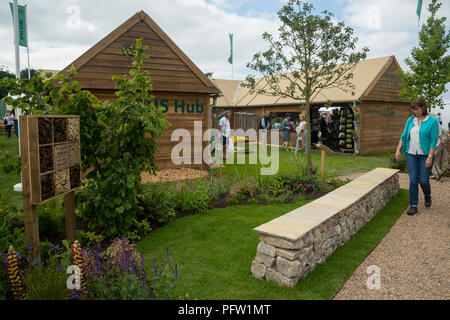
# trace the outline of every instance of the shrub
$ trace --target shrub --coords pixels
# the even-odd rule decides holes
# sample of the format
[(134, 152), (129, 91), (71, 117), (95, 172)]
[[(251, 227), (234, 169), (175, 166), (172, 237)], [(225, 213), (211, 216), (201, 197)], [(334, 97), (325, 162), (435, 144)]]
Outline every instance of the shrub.
[(63, 202), (63, 197), (59, 197), (39, 206), (38, 207), (39, 232), (46, 235), (51, 236), (59, 233), (65, 216)]
[(198, 181), (189, 183), (185, 181), (177, 195), (177, 207), (183, 211), (192, 211), (198, 213), (203, 213), (207, 211), (210, 200), (208, 193), (207, 184), (203, 179)]
[(391, 162), (391, 168), (400, 170), (403, 172), (407, 172), (407, 169), (405, 155), (402, 153), (401, 153), (399, 162), (395, 157), (395, 154), (393, 153), (388, 152), (387, 154)]
[(249, 177), (234, 184), (229, 193), (231, 197), (233, 197), (237, 195), (242, 195), (252, 197), (256, 194), (257, 189), (256, 185), (256, 181), (254, 177)]
[(251, 205), (255, 205), (259, 204), (259, 203), (258, 199), (254, 198), (250, 198), (249, 200), (248, 198), (248, 204)]
[(149, 183), (139, 185), (139, 193), (138, 197), (141, 208), (142, 214), (143, 215), (153, 221), (164, 224), (174, 220), (176, 216), (175, 210), (176, 200), (175, 202), (176, 194), (173, 190), (173, 183), (161, 183), (147, 184)]

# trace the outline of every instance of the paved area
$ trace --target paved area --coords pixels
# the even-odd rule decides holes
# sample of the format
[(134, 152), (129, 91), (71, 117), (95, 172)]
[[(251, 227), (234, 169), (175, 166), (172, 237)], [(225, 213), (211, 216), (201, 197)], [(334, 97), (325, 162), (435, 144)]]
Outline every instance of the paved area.
[[(443, 177), (441, 183), (431, 178), (432, 196), (433, 205), (429, 208), (424, 207), (424, 198), (419, 186), (419, 199), (418, 214), (409, 217), (405, 211), (375, 249), (371, 253), (355, 271), (335, 296), (334, 300), (392, 300), (403, 299), (410, 300), (433, 299), (450, 299), (450, 177)], [(380, 271), (380, 289), (368, 289), (367, 282), (374, 272), (367, 273), (367, 268), (372, 265), (378, 266)], [(400, 188), (409, 189), (409, 179), (407, 174), (400, 173)], [(355, 174), (347, 177), (352, 179), (360, 175)]]

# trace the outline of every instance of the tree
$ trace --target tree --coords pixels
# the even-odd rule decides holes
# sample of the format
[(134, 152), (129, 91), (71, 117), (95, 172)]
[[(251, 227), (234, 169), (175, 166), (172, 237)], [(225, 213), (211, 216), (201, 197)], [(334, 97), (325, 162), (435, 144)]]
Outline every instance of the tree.
[[(355, 89), (352, 81), (354, 68), (359, 61), (365, 59), (368, 48), (364, 47), (359, 53), (355, 51), (357, 38), (353, 36), (353, 29), (345, 26), (344, 22), (332, 22), (333, 14), (328, 11), (323, 11), (322, 16), (313, 14), (314, 6), (297, 0), (291, 0), (277, 13), (282, 23), (279, 29), (279, 39), (275, 40), (269, 33), (265, 32), (262, 37), (269, 43), (269, 49), (264, 52), (259, 52), (254, 55), (252, 62), (247, 64), (249, 68), (262, 74), (268, 86), (258, 86), (253, 75), (248, 76), (243, 86), (250, 88), (250, 93), (286, 97), (303, 102), (306, 108), (307, 134), (306, 143), (309, 147), (311, 140), (310, 121), (310, 103), (323, 89), (335, 87), (347, 92)], [(311, 154), (308, 146), (307, 151), (307, 159), (308, 175), (312, 176)]]
[[(28, 68), (21, 70), (20, 73), (20, 78), (23, 79), (28, 79)], [(31, 67), (30, 72), (30, 78), (34, 77), (35, 75), (39, 73), (39, 71), (35, 69), (32, 69)]]
[[(5, 71), (1, 70), (0, 73), (0, 79), (7, 78), (11, 78), (11, 79), (15, 78), (15, 75), (11, 73), (6, 70)], [(2, 99), (8, 95), (8, 91), (5, 87), (1, 86), (0, 87), (0, 99)]]
[(426, 24), (422, 25), (419, 35), (419, 42), (418, 47), (414, 47), (411, 52), (411, 58), (404, 59), (411, 72), (398, 72), (402, 79), (404, 89), (399, 92), (400, 96), (408, 100), (413, 100), (418, 97), (423, 97), (427, 102), (429, 109), (439, 107), (444, 109), (444, 101), (440, 96), (447, 91), (445, 85), (450, 82), (450, 57), (447, 53), (450, 46), (450, 31), (446, 30), (445, 25), (446, 17), (437, 18), (436, 15), (441, 5), (437, 0), (432, 0), (428, 8), (431, 15), (428, 19)]

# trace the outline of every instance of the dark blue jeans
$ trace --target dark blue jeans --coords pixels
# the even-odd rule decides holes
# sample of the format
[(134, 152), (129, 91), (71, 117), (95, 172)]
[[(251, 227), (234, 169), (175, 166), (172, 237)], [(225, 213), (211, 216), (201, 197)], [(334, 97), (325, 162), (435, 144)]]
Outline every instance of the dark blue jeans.
[(11, 137), (11, 133), (12, 125), (7, 125), (5, 126), (7, 134), (7, 138), (10, 138)]
[[(428, 157), (428, 155), (413, 155), (406, 152), (406, 163), (410, 181), (409, 190), (410, 206), (418, 206), (418, 185), (419, 183), (425, 196), (431, 196), (431, 187), (429, 182), (429, 178), (431, 174), (432, 166), (425, 168), (425, 164)], [(434, 155), (433, 157), (433, 163), (434, 161)]]
[(19, 131), (18, 120), (13, 120), (14, 126), (15, 135), (18, 137), (19, 137)]

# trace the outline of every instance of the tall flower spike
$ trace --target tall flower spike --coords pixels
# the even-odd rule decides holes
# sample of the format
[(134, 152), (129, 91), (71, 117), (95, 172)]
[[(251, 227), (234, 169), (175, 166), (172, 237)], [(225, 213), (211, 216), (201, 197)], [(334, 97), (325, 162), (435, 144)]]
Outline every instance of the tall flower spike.
[(81, 284), (80, 293), (83, 295), (87, 293), (86, 282), (83, 265), (83, 259), (82, 248), (80, 244), (76, 239), (75, 241), (72, 245), (72, 263), (73, 265), (78, 267), (80, 271), (79, 275)]
[(25, 300), (25, 291), (24, 287), (23, 280), (20, 274), (19, 263), (19, 259), (17, 255), (12, 246), (11, 246), (8, 251), (6, 255), (6, 266), (12, 293), (13, 299), (18, 300)]

